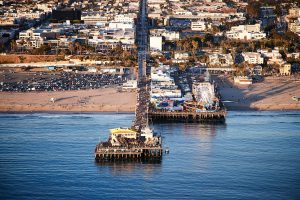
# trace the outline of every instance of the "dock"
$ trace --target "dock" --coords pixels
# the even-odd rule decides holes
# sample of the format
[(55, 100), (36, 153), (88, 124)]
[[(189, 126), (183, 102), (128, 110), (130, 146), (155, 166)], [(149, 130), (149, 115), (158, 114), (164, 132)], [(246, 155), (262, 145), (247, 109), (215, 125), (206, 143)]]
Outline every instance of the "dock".
[(134, 147), (130, 148), (112, 147), (102, 147), (98, 145), (97, 144), (95, 151), (95, 157), (96, 161), (100, 161), (129, 160), (138, 160), (161, 159), (163, 153), (162, 148), (161, 146), (147, 147)]
[(198, 112), (178, 111), (171, 112), (165, 111), (161, 111), (153, 110), (149, 112), (149, 120), (151, 120), (154, 122), (225, 122), (226, 112), (226, 110), (223, 110), (211, 112)]

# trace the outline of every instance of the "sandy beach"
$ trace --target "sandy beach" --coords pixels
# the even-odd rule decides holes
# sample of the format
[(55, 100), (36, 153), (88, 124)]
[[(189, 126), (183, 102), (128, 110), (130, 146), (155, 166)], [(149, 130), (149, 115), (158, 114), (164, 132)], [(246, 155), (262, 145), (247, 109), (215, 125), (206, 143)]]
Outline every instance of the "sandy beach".
[[(24, 93), (18, 92), (0, 92), (0, 111), (3, 112), (135, 112), (136, 96), (135, 92), (118, 92), (116, 88), (104, 88), (102, 89), (71, 91), (40, 92), (28, 92)], [(49, 100), (52, 98), (56, 99), (54, 103)]]
[(300, 97), (300, 79), (293, 78), (287, 77), (266, 77), (262, 82), (258, 82), (248, 86), (234, 85), (232, 79), (223, 77), (219, 77), (215, 79), (218, 85), (220, 94), (223, 101), (225, 105), (228, 110), (300, 110), (300, 102), (294, 101), (292, 98), (293, 96)]
[[(0, 92), (0, 112), (134, 112), (136, 103), (136, 92), (118, 92), (116, 88), (104, 88), (102, 89), (71, 91), (39, 92), (28, 92), (24, 93), (18, 92)], [(300, 102), (292, 101), (292, 96), (300, 97), (300, 80), (283, 77), (268, 77), (264, 79), (264, 81), (248, 86), (235, 86), (230, 78), (221, 77), (215, 78), (216, 82), (218, 85), (223, 102), (228, 110), (300, 110)], [(55, 102), (53, 104), (50, 100), (51, 98), (55, 98)]]

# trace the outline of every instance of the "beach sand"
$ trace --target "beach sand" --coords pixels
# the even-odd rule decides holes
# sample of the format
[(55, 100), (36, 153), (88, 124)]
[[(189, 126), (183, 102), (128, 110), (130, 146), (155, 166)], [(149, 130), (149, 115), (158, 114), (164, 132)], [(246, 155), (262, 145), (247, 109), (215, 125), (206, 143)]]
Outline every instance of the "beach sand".
[(266, 77), (262, 82), (258, 82), (248, 86), (234, 85), (232, 79), (227, 77), (214, 77), (218, 85), (220, 94), (223, 101), (225, 105), (228, 110), (300, 110), (300, 102), (294, 101), (292, 98), (293, 96), (300, 97), (300, 78), (280, 77)]
[[(40, 92), (28, 92), (24, 93), (18, 92), (0, 92), (0, 111), (3, 112), (135, 112), (136, 96), (135, 92), (118, 92), (116, 88), (104, 88), (102, 89), (71, 91)], [(55, 98), (55, 102), (53, 104), (50, 100), (51, 98)]]
[[(102, 89), (71, 91), (39, 92), (28, 92), (24, 93), (18, 92), (0, 92), (0, 112), (134, 112), (136, 103), (136, 92), (118, 92), (116, 88), (104, 88)], [(219, 91), (227, 109), (230, 110), (300, 110), (300, 102), (297, 102), (291, 99), (294, 96), (300, 97), (300, 79), (293, 79), (285, 77), (269, 77), (265, 78), (264, 81), (248, 86), (237, 86), (232, 83), (232, 79), (227, 77), (219, 77), (213, 76), (219, 88)], [(55, 103), (50, 102), (50, 98), (55, 98)]]

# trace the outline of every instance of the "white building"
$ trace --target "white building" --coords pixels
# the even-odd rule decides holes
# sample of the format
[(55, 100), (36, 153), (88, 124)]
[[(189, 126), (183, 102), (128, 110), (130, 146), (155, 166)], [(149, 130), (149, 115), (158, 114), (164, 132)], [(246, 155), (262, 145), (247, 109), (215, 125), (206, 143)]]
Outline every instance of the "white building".
[(151, 68), (151, 102), (156, 102), (160, 99), (162, 99), (181, 98), (182, 96), (181, 90), (177, 86), (174, 81), (174, 78), (170, 76), (171, 71), (170, 66), (162, 65), (162, 66), (155, 68)]
[(83, 13), (81, 16), (81, 20), (84, 21), (85, 24), (90, 25), (96, 25), (103, 24), (103, 25), (108, 22), (108, 17), (106, 16), (102, 16), (98, 13)]
[(253, 82), (252, 78), (247, 76), (235, 76), (234, 79), (234, 83), (236, 84), (247, 85), (251, 85)]
[(227, 31), (225, 35), (230, 39), (250, 40), (257, 40), (262, 39), (266, 37), (266, 34), (260, 31), (260, 24), (256, 24), (252, 25), (245, 25), (233, 26), (230, 31)]
[(134, 19), (138, 17), (137, 16), (135, 13), (129, 13), (127, 14), (120, 14), (115, 16), (114, 21), (117, 22), (130, 23), (134, 23)]
[(267, 58), (267, 64), (271, 65), (274, 64), (283, 64), (284, 62), (278, 48), (276, 48), (271, 51), (270, 51), (266, 49), (258, 50), (257, 52), (261, 53), (261, 55), (266, 58)]
[(112, 29), (133, 29), (135, 27), (134, 23), (124, 22), (110, 22), (109, 24), (109, 28)]
[(293, 8), (289, 9), (289, 17), (298, 18), (300, 17), (300, 8)]
[(170, 41), (179, 40), (180, 38), (180, 33), (177, 31), (171, 31), (164, 29), (151, 29), (150, 32), (151, 35), (162, 36), (166, 39), (164, 40)]
[(204, 31), (211, 28), (211, 24), (208, 23), (204, 21), (198, 20), (200, 21), (192, 21), (191, 24), (191, 30), (196, 31)]
[(209, 60), (209, 65), (211, 66), (228, 67), (229, 67), (234, 63), (231, 54), (225, 54), (213, 53), (208, 56)]
[(235, 26), (231, 27), (231, 31), (240, 31), (255, 32), (260, 32), (261, 28), (261, 26), (258, 22), (258, 24), (250, 25), (243, 25)]
[(244, 59), (244, 61), (248, 63), (249, 64), (263, 64), (264, 60), (260, 53), (254, 52), (245, 52), (243, 53), (242, 54), (242, 55)]
[(160, 36), (150, 36), (150, 50), (155, 51), (162, 51), (162, 37)]
[(19, 39), (17, 40), (16, 41), (18, 47), (33, 48), (37, 48), (42, 47), (40, 46), (44, 44), (44, 39), (43, 36), (42, 38), (43, 30), (36, 30), (32, 28), (25, 31), (20, 32), (19, 35)]
[(178, 52), (174, 54), (174, 59), (188, 59), (189, 57), (189, 53), (186, 52), (182, 53)]
[(300, 35), (300, 16), (298, 19), (293, 22), (290, 22), (288, 25), (289, 30), (295, 33)]

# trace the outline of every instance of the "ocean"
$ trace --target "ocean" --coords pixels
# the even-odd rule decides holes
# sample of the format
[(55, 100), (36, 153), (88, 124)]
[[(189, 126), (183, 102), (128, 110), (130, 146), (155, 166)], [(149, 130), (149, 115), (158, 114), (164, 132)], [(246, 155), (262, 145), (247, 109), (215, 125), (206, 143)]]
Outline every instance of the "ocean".
[(130, 162), (97, 164), (94, 160), (94, 154), (95, 145), (101, 140), (107, 140), (109, 128), (130, 126), (134, 115), (130, 114), (52, 114), (43, 113), (25, 114), (0, 114), (0, 199), (169, 199), (300, 199), (300, 111), (294, 111), (284, 112), (230, 111), (224, 124), (199, 124), (169, 123), (153, 124), (154, 130), (162, 135), (164, 146), (169, 148), (170, 153), (164, 155), (162, 161), (158, 163)]

